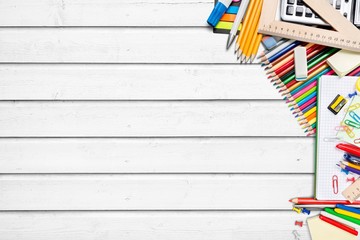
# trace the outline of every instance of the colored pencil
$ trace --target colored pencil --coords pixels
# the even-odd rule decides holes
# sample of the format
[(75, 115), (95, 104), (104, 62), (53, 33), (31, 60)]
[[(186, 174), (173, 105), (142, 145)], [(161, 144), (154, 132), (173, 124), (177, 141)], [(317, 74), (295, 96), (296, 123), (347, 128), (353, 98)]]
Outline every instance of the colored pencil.
[(317, 200), (313, 198), (294, 198), (289, 200), (289, 202), (291, 202), (295, 204), (300, 204), (305, 205), (309, 204), (310, 205), (321, 205), (334, 204), (353, 205), (360, 205), (360, 201), (356, 201), (352, 203), (346, 200)]

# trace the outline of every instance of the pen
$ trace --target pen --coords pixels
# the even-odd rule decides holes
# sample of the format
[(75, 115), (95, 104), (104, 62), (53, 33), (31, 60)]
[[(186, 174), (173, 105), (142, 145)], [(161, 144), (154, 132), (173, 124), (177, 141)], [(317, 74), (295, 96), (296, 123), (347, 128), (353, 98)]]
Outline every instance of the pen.
[(230, 47), (234, 40), (236, 36), (238, 29), (247, 9), (250, 0), (242, 0), (234, 22), (232, 26), (231, 30), (228, 37), (227, 44), (227, 49)]

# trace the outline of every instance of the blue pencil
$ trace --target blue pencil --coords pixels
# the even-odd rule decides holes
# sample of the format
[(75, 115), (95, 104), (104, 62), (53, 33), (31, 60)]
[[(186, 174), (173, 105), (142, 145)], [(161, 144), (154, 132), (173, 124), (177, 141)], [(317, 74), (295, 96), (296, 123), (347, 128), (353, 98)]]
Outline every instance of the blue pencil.
[(272, 56), (268, 58), (268, 61), (271, 62), (275, 61), (277, 59), (283, 55), (287, 52), (293, 49), (302, 43), (303, 42), (297, 41), (294, 42), (288, 46), (278, 52)]
[(297, 104), (299, 107), (306, 103), (308, 101), (312, 98), (316, 96), (317, 94), (317, 92), (314, 92), (302, 100)]
[(352, 208), (354, 207), (349, 207), (344, 205), (338, 204), (336, 204), (336, 207), (341, 209), (355, 213), (360, 214), (360, 209)]

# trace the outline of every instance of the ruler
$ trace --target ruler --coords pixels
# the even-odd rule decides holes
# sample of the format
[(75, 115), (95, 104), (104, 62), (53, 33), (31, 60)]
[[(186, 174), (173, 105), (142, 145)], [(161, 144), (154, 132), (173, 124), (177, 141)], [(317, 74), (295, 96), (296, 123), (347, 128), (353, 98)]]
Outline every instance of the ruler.
[(343, 196), (352, 203), (357, 200), (360, 196), (360, 178), (355, 181), (355, 182), (345, 189), (342, 193)]
[(306, 4), (333, 28), (335, 30), (330, 30), (281, 21), (276, 18), (280, 0), (264, 0), (262, 10), (258, 32), (260, 33), (282, 37), (312, 43), (338, 48), (358, 52), (360, 52), (360, 30), (357, 28), (331, 6), (327, 0), (303, 0)]

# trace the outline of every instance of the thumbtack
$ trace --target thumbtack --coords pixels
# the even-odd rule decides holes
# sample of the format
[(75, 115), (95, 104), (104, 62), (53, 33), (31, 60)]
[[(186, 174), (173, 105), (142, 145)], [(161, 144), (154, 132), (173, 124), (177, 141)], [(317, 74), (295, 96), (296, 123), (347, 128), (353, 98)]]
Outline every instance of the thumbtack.
[(311, 211), (305, 208), (304, 208), (300, 211), (303, 213), (309, 215)]
[(348, 97), (351, 98), (357, 95), (357, 94), (356, 90), (355, 92), (351, 93), (348, 94)]
[(344, 169), (341, 169), (341, 172), (344, 172), (347, 176), (349, 173), (349, 171)]
[(302, 212), (302, 209), (297, 207), (294, 207), (291, 209), (299, 214)]
[(302, 227), (303, 225), (303, 221), (295, 221), (295, 226), (297, 226)]
[(355, 178), (353, 177), (349, 178), (349, 176), (346, 180), (346, 182), (350, 182), (354, 183), (355, 182)]

